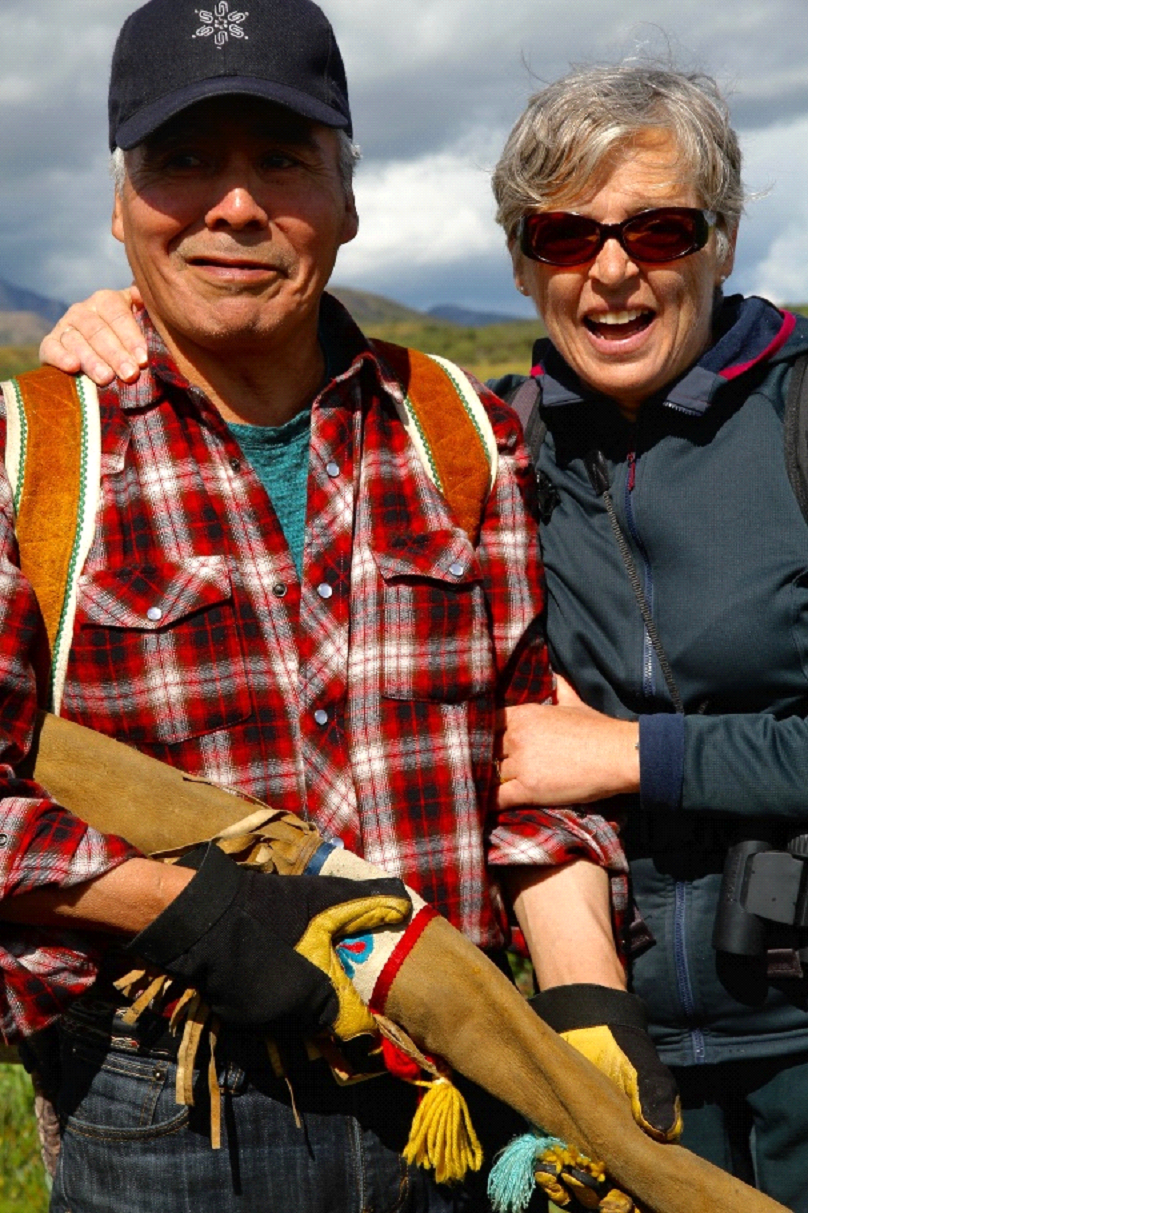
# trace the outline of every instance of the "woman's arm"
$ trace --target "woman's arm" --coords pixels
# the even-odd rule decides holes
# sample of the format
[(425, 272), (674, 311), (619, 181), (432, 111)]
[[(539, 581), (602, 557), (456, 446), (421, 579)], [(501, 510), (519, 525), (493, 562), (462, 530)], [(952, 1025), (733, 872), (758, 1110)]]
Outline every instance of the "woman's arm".
[(41, 362), (71, 374), (82, 372), (99, 385), (108, 385), (115, 377), (127, 382), (134, 381), (147, 363), (147, 351), (143, 336), (132, 312), (132, 305), (142, 306), (142, 299), (134, 285), (122, 290), (100, 290), (82, 302), (73, 304), (42, 341), (39, 350)]
[(633, 721), (619, 721), (585, 706), (567, 683), (558, 678), (558, 705), (534, 705), (507, 709), (498, 803), (502, 805), (586, 803), (619, 794), (640, 793), (642, 807), (760, 816), (766, 814), (803, 821), (807, 814), (807, 720), (802, 717), (777, 718), (770, 713), (677, 716), (669, 713)]
[(580, 804), (640, 790), (639, 723), (617, 720), (585, 706), (565, 679), (557, 677), (557, 704), (533, 704), (506, 708), (500, 774), (499, 803), (501, 808), (537, 804)]

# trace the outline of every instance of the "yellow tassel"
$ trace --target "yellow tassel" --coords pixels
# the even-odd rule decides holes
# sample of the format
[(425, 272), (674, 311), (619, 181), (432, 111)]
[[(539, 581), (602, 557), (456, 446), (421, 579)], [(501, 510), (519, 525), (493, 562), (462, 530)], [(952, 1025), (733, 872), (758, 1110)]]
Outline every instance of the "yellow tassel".
[(431, 1082), (419, 1082), (415, 1085), (427, 1088), (415, 1112), (409, 1139), (402, 1156), (410, 1163), (433, 1170), (437, 1184), (461, 1181), (469, 1170), (479, 1170), (483, 1160), (483, 1153), (462, 1094), (446, 1077), (441, 1076)]

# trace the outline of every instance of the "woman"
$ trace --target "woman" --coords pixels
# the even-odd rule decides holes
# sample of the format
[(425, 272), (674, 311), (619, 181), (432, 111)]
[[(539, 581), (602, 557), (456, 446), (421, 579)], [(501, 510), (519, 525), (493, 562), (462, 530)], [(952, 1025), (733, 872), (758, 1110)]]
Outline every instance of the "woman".
[[(531, 384), (515, 376), (494, 386), (537, 407), (545, 431), (537, 458), (542, 547), (549, 581), (548, 636), (559, 685), (557, 705), (516, 708), (508, 714), (501, 768), (502, 803), (590, 803), (617, 797), (606, 809), (623, 818), (634, 900), (649, 934), (637, 931), (630, 983), (647, 1005), (650, 1031), (681, 1086), (685, 1144), (799, 1212), (806, 1210), (807, 1037), (797, 939), (791, 928), (768, 924), (757, 956), (717, 950), (712, 944), (726, 856), (743, 841), (779, 850), (806, 830), (806, 523), (785, 469), (783, 414), (794, 360), (806, 349), (806, 323), (757, 298), (723, 297), (743, 205), (739, 144), (715, 85), (708, 77), (642, 66), (581, 69), (534, 95), (510, 136), (492, 181), (519, 291), (532, 298), (549, 333), (534, 352)], [(76, 369), (79, 334), (42, 350), (65, 369)], [(103, 296), (114, 327), (124, 332), (123, 309)], [(86, 322), (75, 309), (55, 331)]]
[[(563, 678), (558, 707), (521, 707), (508, 714), (500, 796), (504, 804), (588, 802), (619, 795), (636, 904), (656, 943), (633, 957), (631, 984), (647, 1005), (650, 1031), (680, 1084), (685, 1126), (682, 1142), (798, 1211), (806, 1207), (806, 1017), (800, 1006), (803, 982), (784, 927), (766, 959), (719, 952), (711, 945), (725, 858), (732, 845), (750, 839), (780, 847), (806, 831), (806, 525), (784, 466), (782, 418), (792, 361), (806, 346), (806, 325), (760, 299), (722, 298), (722, 284), (731, 271), (743, 199), (738, 142), (711, 79), (641, 66), (578, 70), (534, 96), (510, 135), (492, 182), (518, 288), (533, 299), (549, 334), (534, 352), (532, 375), (546, 432), (537, 457), (551, 658)], [(635, 570), (636, 595), (615, 526)], [(505, 379), (496, 388), (508, 397), (518, 381)], [(649, 635), (638, 596), (655, 624)]]

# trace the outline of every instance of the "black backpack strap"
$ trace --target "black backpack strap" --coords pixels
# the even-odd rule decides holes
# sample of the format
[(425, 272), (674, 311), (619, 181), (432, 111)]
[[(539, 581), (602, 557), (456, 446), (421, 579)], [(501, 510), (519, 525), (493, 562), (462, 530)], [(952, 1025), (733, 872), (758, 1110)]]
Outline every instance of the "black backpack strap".
[(803, 516), (807, 522), (807, 482), (808, 460), (807, 407), (807, 351), (796, 358), (792, 365), (785, 405), (784, 427), (785, 461), (788, 475)]
[(533, 464), (535, 464), (546, 432), (544, 423), (540, 415), (541, 386), (538, 379), (530, 377), (520, 384), (506, 399), (506, 403), (515, 411), (521, 422)]

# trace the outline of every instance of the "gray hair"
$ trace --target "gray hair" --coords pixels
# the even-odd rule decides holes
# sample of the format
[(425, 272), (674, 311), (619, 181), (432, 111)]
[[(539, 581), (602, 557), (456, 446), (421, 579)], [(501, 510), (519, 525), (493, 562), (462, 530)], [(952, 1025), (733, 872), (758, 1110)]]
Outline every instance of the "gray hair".
[[(336, 129), (339, 145), (339, 160), (338, 167), (343, 188), (347, 197), (352, 194), (352, 182), (357, 162), (361, 159), (361, 150), (344, 130)], [(126, 159), (124, 150), (118, 147), (111, 152), (109, 169), (116, 193), (122, 194), (127, 177)]]
[(741, 153), (727, 106), (714, 79), (706, 74), (636, 63), (580, 67), (533, 95), (510, 133), (491, 180), (497, 207), (496, 218), (512, 246), (519, 220), (535, 210), (570, 204), (597, 188), (609, 174), (620, 151), (653, 129), (665, 130), (673, 137), (683, 163), (683, 179), (693, 186), (702, 207), (717, 212), (716, 238), (719, 256), (726, 257), (744, 207), (745, 193), (741, 178)]

